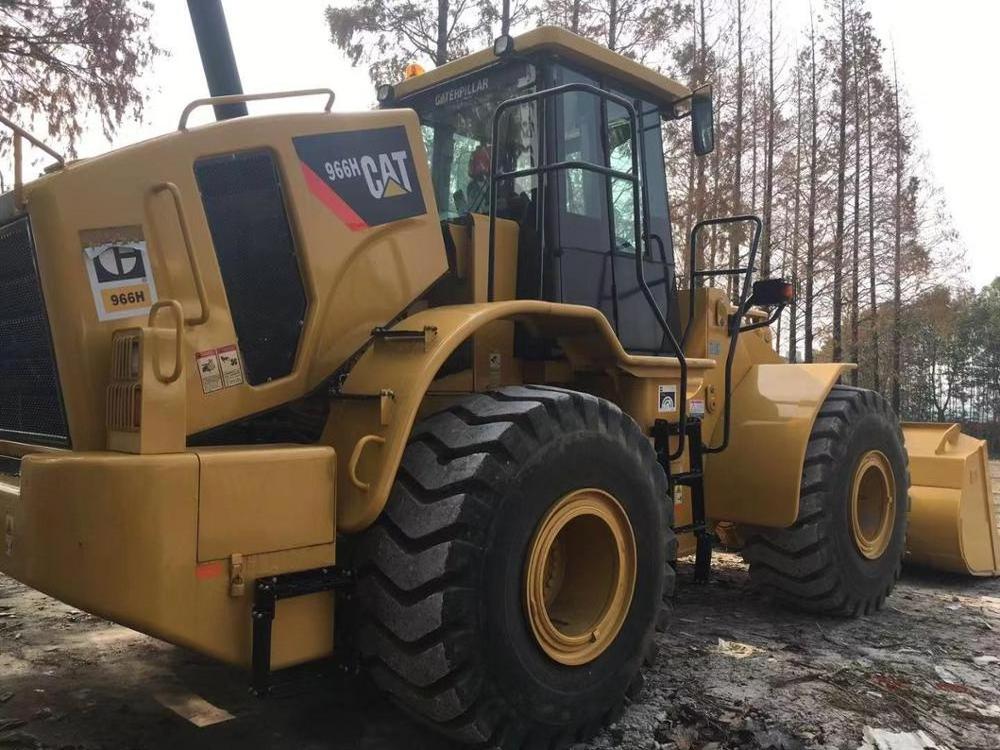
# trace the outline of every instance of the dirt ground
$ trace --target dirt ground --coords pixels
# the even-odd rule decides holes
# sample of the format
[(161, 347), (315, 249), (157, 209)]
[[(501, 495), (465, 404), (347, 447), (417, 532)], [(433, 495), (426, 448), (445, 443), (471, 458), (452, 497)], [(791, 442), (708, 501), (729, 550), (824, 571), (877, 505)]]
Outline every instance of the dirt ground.
[[(822, 619), (773, 609), (750, 590), (746, 568), (737, 555), (717, 553), (711, 584), (694, 585), (691, 566), (682, 562), (674, 625), (662, 639), (661, 655), (636, 701), (627, 707), (621, 718), (586, 747), (684, 750), (858, 748), (865, 726), (894, 731), (924, 731), (922, 747), (1000, 750), (1000, 579), (982, 581), (909, 568), (884, 611), (873, 617), (851, 621)], [(449, 746), (393, 709), (360, 680), (329, 679), (262, 702), (247, 695), (245, 674), (77, 611), (0, 575), (0, 748), (150, 749), (229, 748), (289, 750), (365, 748), (372, 749), (442, 750)], [(993, 463), (994, 485), (1000, 490), (1000, 463)]]

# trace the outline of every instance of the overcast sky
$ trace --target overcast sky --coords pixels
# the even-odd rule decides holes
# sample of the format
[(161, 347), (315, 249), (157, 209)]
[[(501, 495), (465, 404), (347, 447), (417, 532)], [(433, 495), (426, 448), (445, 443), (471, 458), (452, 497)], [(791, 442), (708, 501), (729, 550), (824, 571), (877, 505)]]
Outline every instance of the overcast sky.
[[(921, 130), (921, 148), (929, 153), (936, 181), (943, 188), (958, 228), (968, 248), (969, 282), (978, 287), (1000, 275), (1000, 258), (993, 214), (1000, 211), (1000, 154), (995, 135), (1000, 119), (1000, 103), (989, 87), (1000, 63), (1000, 2), (994, 0), (869, 0), (877, 28), (886, 44), (895, 47), (900, 75)], [(351, 68), (330, 42), (322, 13), (329, 0), (225, 0), (225, 7), (245, 92), (257, 92), (329, 86), (338, 94), (335, 110), (348, 111), (372, 106), (374, 95), (365, 70)], [(185, 103), (208, 94), (184, 0), (157, 0), (152, 30), (158, 43), (171, 52), (169, 57), (158, 62), (149, 76), (149, 87), (156, 90), (143, 123), (127, 123), (116, 137), (113, 145), (122, 145), (173, 129)], [(776, 4), (792, 21), (808, 14), (807, 0), (781, 0)], [(91, 155), (109, 148), (104, 139), (95, 133), (82, 144), (81, 155)], [(290, 105), (251, 104), (251, 113), (287, 109)], [(193, 121), (209, 121), (211, 108), (193, 116)]]

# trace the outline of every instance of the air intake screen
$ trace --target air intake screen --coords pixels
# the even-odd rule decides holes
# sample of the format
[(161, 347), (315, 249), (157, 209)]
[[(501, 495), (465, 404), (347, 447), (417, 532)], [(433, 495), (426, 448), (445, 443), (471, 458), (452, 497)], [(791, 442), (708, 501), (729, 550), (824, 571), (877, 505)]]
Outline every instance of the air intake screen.
[(35, 262), (33, 242), (28, 219), (24, 217), (0, 227), (0, 438), (24, 442), (68, 446), (69, 435), (54, 358), (48, 320)]
[(292, 371), (306, 308), (306, 299), (284, 203), (278, 172), (271, 151), (259, 150), (200, 159), (194, 169), (224, 283), (249, 384), (255, 385), (288, 375)]

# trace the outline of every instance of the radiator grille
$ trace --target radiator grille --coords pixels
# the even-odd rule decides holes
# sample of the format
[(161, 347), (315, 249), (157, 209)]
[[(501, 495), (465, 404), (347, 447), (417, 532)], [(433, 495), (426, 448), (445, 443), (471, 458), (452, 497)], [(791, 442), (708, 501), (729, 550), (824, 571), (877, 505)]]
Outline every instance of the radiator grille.
[(39, 281), (30, 226), (27, 217), (22, 217), (0, 227), (0, 438), (32, 443), (69, 446), (69, 435), (54, 358), (48, 319)]

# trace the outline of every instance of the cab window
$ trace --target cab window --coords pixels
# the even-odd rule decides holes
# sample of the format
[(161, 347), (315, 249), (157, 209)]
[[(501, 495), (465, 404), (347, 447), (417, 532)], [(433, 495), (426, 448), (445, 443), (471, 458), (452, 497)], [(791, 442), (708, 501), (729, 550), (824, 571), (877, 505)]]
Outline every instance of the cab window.
[[(493, 116), (498, 105), (505, 100), (535, 90), (536, 71), (533, 65), (524, 62), (498, 66), (455, 81), (447, 86), (419, 93), (400, 103), (415, 109), (420, 117), (423, 140), (427, 151), (439, 214), (442, 219), (453, 218), (468, 212), (487, 212), (489, 203), (490, 169), (493, 155), (492, 132)], [(538, 166), (537, 103), (528, 103), (508, 110), (501, 120), (498, 160), (502, 172)], [(536, 176), (519, 177), (501, 185), (498, 194), (500, 215), (509, 214), (519, 196), (529, 193), (535, 188)]]

